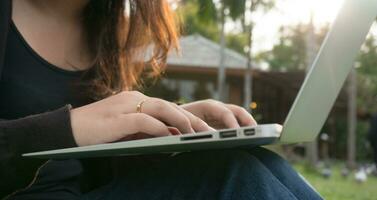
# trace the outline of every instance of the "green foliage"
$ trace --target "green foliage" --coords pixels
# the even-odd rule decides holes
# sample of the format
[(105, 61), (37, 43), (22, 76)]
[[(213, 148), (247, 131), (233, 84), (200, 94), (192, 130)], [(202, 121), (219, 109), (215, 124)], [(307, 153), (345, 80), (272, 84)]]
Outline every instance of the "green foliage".
[(230, 16), (232, 20), (236, 20), (243, 16), (245, 12), (245, 6), (246, 0), (222, 0), (223, 3), (225, 8), (229, 10), (229, 16)]
[(251, 0), (251, 8), (250, 8), (252, 12), (258, 9), (263, 9), (261, 10), (267, 11), (271, 9), (275, 6), (275, 0)]
[(363, 112), (371, 113), (375, 113), (377, 110), (377, 105), (376, 101), (377, 95), (377, 39), (373, 36), (369, 36), (363, 46), (359, 55), (357, 64), (356, 64), (358, 75), (358, 97), (357, 101), (359, 110)]
[(359, 161), (372, 161), (373, 157), (372, 156), (372, 151), (368, 138), (368, 134), (369, 128), (370, 126), (369, 121), (360, 121), (357, 123), (356, 130), (356, 159)]
[[(272, 70), (286, 70), (290, 71), (295, 70), (303, 70), (307, 67), (306, 58), (306, 51), (307, 47), (306, 40), (309, 28), (307, 24), (299, 24), (299, 25), (287, 27), (280, 27), (280, 36), (279, 41), (270, 51), (263, 52), (256, 56), (258, 60), (267, 62)], [(315, 35), (316, 51), (318, 50), (321, 44), (328, 29), (329, 28), (325, 27), (316, 32)]]
[(375, 37), (373, 36), (369, 36), (363, 45), (361, 49), (361, 52), (359, 56), (358, 61), (360, 65), (358, 69), (358, 71), (362, 74), (377, 74), (377, 68), (374, 66), (377, 66), (377, 42)]
[[(226, 46), (240, 53), (245, 54), (244, 49), (249, 46), (248, 42), (248, 33), (246, 33), (248, 25), (245, 24), (244, 16), (246, 7), (246, 0), (222, 0), (218, 1), (208, 0), (182, 0), (177, 12), (180, 16), (182, 20), (183, 31), (183, 35), (190, 35), (196, 33), (198, 33), (218, 43), (220, 39), (220, 26), (221, 22), (220, 15), (221, 10), (217, 8), (215, 2), (222, 3), (224, 9), (227, 10), (225, 18), (226, 22), (233, 21), (241, 21), (243, 28), (243, 32), (233, 33), (225, 33), (226, 41)], [(262, 9), (266, 11), (273, 7), (275, 0), (252, 0), (252, 7), (250, 11), (252, 12), (258, 9)]]
[[(346, 159), (347, 145), (347, 120), (346, 116), (337, 116), (335, 119), (333, 124), (326, 123), (321, 132), (329, 133), (330, 137), (331, 155), (329, 155), (333, 158), (340, 159)], [(365, 121), (359, 120), (356, 126), (356, 160), (359, 162), (368, 161), (372, 160), (372, 150), (370, 147), (369, 142), (367, 138), (369, 127), (369, 121)]]
[(226, 35), (226, 45), (232, 49), (238, 52), (238, 53), (245, 54), (245, 47), (248, 41), (247, 34), (244, 33), (234, 34), (231, 33)]
[(213, 23), (217, 21), (217, 12), (216, 7), (213, 1), (211, 0), (195, 0), (197, 1), (192, 1), (199, 5), (199, 8), (196, 13), (198, 14), (198, 19), (202, 22), (206, 24), (211, 23)]
[[(213, 16), (209, 17), (212, 14), (207, 13), (212, 9), (204, 8), (200, 8), (200, 6), (195, 0), (185, 1), (177, 10), (178, 16), (179, 14), (182, 20), (183, 35), (190, 35), (196, 33), (198, 33), (214, 41), (219, 41), (219, 29)], [(200, 16), (204, 16), (212, 19), (204, 20), (204, 17), (198, 17)], [(204, 9), (202, 14), (200, 9)]]

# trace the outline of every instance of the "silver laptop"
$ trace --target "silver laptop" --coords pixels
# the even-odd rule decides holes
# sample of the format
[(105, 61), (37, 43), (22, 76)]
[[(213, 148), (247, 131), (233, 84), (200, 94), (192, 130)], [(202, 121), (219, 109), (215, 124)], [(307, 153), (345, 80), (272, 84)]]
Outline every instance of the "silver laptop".
[(319, 52), (310, 70), (307, 75), (291, 109), (283, 125), (273, 124), (265, 124), (252, 127), (244, 127), (236, 129), (227, 129), (215, 131), (146, 139), (88, 146), (29, 153), (22, 156), (45, 158), (75, 158), (132, 155), (142, 154), (163, 153), (180, 152), (219, 148), (248, 147), (271, 144), (305, 142), (314, 140), (322, 127), (341, 88), (366, 37), (373, 22), (377, 15), (377, 0), (345, 0), (344, 4), (325, 39)]

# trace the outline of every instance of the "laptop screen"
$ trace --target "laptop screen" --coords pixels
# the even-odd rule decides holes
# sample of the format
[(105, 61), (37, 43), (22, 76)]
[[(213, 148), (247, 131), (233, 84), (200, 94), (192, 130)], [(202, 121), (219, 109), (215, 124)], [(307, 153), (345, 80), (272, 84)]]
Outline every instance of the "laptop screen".
[(324, 124), (331, 109), (353, 65), (355, 59), (377, 15), (377, 0), (345, 0), (332, 26), (323, 43), (315, 60), (308, 73), (283, 126), (283, 130), (281, 138), (281, 142), (297, 142), (310, 141), (315, 139)]

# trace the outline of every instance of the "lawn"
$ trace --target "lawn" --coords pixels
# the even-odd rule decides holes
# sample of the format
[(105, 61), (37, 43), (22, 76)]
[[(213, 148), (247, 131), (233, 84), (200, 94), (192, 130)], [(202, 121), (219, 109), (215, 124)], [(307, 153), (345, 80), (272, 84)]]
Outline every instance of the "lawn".
[(324, 178), (315, 171), (307, 168), (300, 164), (294, 164), (295, 169), (301, 173), (317, 190), (325, 199), (334, 200), (377, 200), (377, 178), (369, 176), (367, 181), (363, 183), (357, 183), (354, 179), (354, 174), (350, 174), (347, 178), (342, 177), (340, 171), (340, 167), (336, 166), (332, 168), (332, 174), (331, 178), (327, 179)]

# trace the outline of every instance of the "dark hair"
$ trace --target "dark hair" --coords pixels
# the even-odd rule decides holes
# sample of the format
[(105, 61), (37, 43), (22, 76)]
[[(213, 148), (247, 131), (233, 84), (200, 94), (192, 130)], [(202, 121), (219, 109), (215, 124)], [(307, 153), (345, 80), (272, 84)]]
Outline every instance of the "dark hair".
[[(140, 77), (144, 72), (150, 76), (155, 77), (161, 73), (165, 65), (168, 52), (173, 48), (177, 49), (178, 45), (178, 37), (177, 28), (175, 22), (175, 17), (169, 7), (168, 3), (164, 0), (91, 0), (88, 4), (84, 12), (84, 22), (87, 34), (88, 41), (91, 52), (94, 56), (93, 67), (90, 69), (92, 76), (91, 84), (94, 88), (94, 94), (98, 97), (102, 98), (123, 90), (129, 90), (134, 88), (141, 83)], [(150, 54), (147, 60), (146, 53)]]

